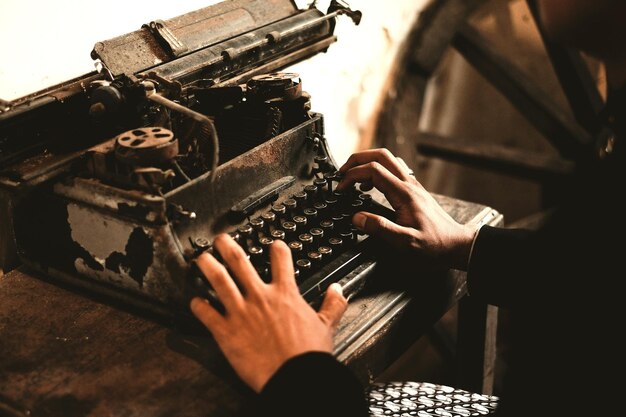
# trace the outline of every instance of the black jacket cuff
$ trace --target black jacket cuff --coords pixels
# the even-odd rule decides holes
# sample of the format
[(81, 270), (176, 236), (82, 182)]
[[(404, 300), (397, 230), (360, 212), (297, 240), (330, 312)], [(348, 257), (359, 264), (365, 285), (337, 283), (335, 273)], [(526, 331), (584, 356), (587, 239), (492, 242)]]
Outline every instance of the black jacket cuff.
[(304, 417), (313, 416), (343, 417), (350, 416), (368, 416), (368, 410), (363, 388), (352, 372), (344, 365), (340, 363), (330, 354), (322, 352), (309, 352), (290, 359), (273, 375), (260, 393), (259, 410), (259, 415), (270, 416), (300, 416)]

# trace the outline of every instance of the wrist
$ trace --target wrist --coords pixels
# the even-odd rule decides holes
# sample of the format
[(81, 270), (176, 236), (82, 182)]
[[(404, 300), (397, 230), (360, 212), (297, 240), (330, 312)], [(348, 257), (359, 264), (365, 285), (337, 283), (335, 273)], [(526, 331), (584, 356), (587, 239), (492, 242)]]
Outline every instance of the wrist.
[(467, 225), (460, 225), (459, 231), (456, 235), (454, 241), (450, 265), (450, 267), (458, 270), (467, 271), (472, 248), (480, 228), (480, 226), (475, 224), (469, 224)]

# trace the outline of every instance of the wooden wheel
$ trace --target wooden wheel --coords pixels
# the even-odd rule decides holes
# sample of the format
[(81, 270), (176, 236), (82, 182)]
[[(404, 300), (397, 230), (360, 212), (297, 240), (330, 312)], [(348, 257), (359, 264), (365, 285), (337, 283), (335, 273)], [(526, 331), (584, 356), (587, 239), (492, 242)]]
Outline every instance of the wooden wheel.
[[(562, 180), (572, 173), (575, 160), (594, 154), (596, 145), (611, 134), (600, 122), (599, 114), (603, 106), (603, 101), (587, 65), (579, 53), (559, 46), (547, 39), (539, 24), (540, 35), (571, 112), (556, 103), (554, 99), (539, 88), (536, 83), (503, 53), (492, 46), (479, 31), (467, 23), (469, 16), (488, 1), (482, 0), (438, 0), (432, 2), (419, 17), (406, 40), (391, 90), (396, 94), (387, 98), (379, 117), (375, 146), (384, 146), (407, 161), (415, 161), (424, 157), (434, 157), (473, 167), (540, 183), (544, 190), (544, 206), (550, 206)], [(490, 143), (480, 143), (469, 138), (445, 137), (418, 129), (416, 121), (421, 115), (425, 89), (449, 47), (459, 52), (467, 62), (507, 99), (514, 107), (558, 152), (552, 155), (547, 155)], [(536, 0), (526, 0), (533, 19), (538, 22)], [(403, 136), (406, 140), (398, 141)]]

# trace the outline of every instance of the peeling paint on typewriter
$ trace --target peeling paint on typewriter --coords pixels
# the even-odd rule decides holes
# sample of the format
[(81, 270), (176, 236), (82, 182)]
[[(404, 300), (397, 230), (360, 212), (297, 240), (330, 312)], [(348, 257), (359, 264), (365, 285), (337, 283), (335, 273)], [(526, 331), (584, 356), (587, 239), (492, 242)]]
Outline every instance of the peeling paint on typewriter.
[(211, 290), (193, 272), (193, 259), (210, 247), (216, 234), (228, 231), (246, 250), (260, 275), (269, 280), (267, 247), (275, 239), (284, 239), (292, 249), (301, 292), (309, 302), (316, 302), (331, 282), (342, 281), (348, 290), (357, 288), (372, 266), (366, 236), (358, 235), (350, 223), (352, 213), (366, 207), (384, 212), (377, 199), (353, 189), (339, 194), (334, 188), (337, 182), (336, 166), (326, 142), (322, 115), (313, 112), (299, 75), (280, 71), (292, 64), (327, 49), (336, 39), (333, 34), (336, 16), (346, 15), (358, 24), (361, 13), (349, 9), (344, 3), (333, 1), (326, 14), (313, 7), (301, 11), (289, 0), (237, 0), (222, 3), (165, 21), (149, 22), (138, 31), (96, 44), (92, 53), (101, 70), (4, 105), (0, 113), (0, 185), (11, 197), (13, 233), (20, 259), (48, 276), (160, 312), (185, 313), (190, 296)]

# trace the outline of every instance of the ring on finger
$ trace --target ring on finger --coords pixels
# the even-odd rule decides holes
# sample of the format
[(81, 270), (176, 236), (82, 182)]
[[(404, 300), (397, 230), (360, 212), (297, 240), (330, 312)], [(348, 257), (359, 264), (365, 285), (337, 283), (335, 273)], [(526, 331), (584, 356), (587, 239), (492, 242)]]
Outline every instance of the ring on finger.
[(414, 177), (415, 176), (414, 172), (406, 163), (401, 157), (396, 157), (396, 158), (401, 165), (407, 170), (407, 174)]

